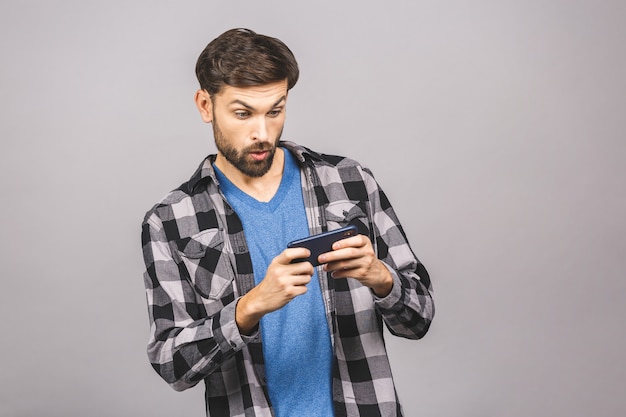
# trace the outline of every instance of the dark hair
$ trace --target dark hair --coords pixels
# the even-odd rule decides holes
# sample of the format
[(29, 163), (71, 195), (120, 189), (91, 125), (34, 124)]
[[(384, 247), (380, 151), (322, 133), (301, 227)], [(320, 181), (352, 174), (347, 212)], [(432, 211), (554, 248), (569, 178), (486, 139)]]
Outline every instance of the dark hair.
[(196, 65), (196, 74), (201, 88), (205, 90), (212, 96), (220, 92), (224, 85), (240, 87), (263, 85), (287, 79), (289, 90), (295, 85), (299, 76), (299, 70), (295, 57), (289, 48), (280, 40), (256, 33), (248, 29), (230, 29), (209, 43), (199, 56)]

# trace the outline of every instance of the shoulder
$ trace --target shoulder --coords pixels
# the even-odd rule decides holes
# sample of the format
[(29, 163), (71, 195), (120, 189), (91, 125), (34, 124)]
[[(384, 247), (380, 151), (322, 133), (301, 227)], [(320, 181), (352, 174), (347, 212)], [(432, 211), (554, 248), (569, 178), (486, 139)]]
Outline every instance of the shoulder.
[(321, 178), (331, 178), (344, 184), (344, 186), (349, 186), (349, 184), (360, 183), (368, 184), (375, 181), (372, 173), (369, 168), (365, 166), (358, 161), (354, 159), (344, 156), (320, 153), (320, 159), (312, 163)]
[(370, 199), (370, 195), (377, 192), (378, 186), (370, 170), (354, 159), (344, 156), (317, 152), (301, 146), (292, 144), (291, 150), (298, 157), (303, 165), (314, 172), (310, 184), (314, 188), (321, 187), (318, 191), (326, 199), (331, 202), (347, 200), (364, 202)]
[(301, 163), (309, 164), (318, 170), (331, 169), (331, 170), (364, 171), (371, 174), (370, 170), (354, 159), (344, 156), (331, 154), (315, 151), (307, 147), (296, 144), (292, 142), (283, 142), (280, 144), (292, 152)]
[[(144, 216), (143, 223), (156, 227), (162, 222), (176, 218), (175, 210), (179, 212), (178, 216), (184, 216), (185, 214), (180, 212), (177, 208), (194, 207), (191, 201), (193, 197), (188, 193), (188, 182), (185, 182), (179, 187), (171, 191), (149, 209)], [(194, 213), (187, 213), (186, 215), (191, 215)]]
[(325, 165), (339, 169), (348, 168), (358, 168), (362, 169), (363, 167), (359, 162), (355, 160), (345, 156), (326, 154), (320, 153), (320, 165)]
[(211, 164), (211, 156), (205, 158), (190, 179), (168, 193), (158, 202), (147, 211), (144, 217), (144, 223), (162, 222), (186, 218), (196, 215), (199, 209), (202, 211), (211, 211), (214, 207), (208, 207), (210, 204), (210, 200), (207, 196), (207, 188), (211, 189), (209, 183), (216, 181)]

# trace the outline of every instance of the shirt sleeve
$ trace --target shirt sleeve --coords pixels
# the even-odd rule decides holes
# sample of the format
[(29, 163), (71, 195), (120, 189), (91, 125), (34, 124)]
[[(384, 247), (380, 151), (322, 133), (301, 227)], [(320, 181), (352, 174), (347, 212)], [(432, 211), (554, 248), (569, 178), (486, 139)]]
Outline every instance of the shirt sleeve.
[(146, 267), (144, 278), (150, 323), (150, 338), (147, 350), (148, 356), (153, 367), (172, 388), (179, 391), (192, 387), (219, 368), (222, 363), (244, 347), (251, 338), (241, 336), (235, 320), (236, 299), (225, 305), (216, 313), (208, 317), (202, 309), (202, 304), (197, 302), (197, 295), (190, 284), (181, 273), (173, 255), (160, 220), (154, 211), (147, 215), (142, 227), (142, 238), (143, 254)]
[(434, 316), (433, 290), (429, 275), (424, 266), (415, 255), (410, 246), (404, 231), (389, 201), (369, 170), (364, 169), (363, 175), (368, 193), (375, 239), (374, 246), (379, 258), (391, 273), (393, 280), (393, 286), (390, 294), (382, 298), (374, 296), (375, 305), (381, 314), (386, 325), (392, 334), (412, 339), (418, 339), (424, 336), (428, 330)]

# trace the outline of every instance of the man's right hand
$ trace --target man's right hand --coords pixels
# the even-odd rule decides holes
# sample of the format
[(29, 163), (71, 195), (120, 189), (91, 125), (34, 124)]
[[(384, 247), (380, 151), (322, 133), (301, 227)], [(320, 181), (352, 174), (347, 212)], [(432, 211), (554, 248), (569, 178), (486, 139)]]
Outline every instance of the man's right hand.
[(307, 292), (306, 285), (310, 282), (314, 269), (310, 262), (301, 262), (291, 263), (293, 260), (307, 258), (310, 254), (309, 250), (304, 248), (288, 248), (272, 260), (262, 281), (238, 301), (235, 316), (236, 322), (242, 334), (250, 334), (263, 316), (284, 306), (294, 298)]

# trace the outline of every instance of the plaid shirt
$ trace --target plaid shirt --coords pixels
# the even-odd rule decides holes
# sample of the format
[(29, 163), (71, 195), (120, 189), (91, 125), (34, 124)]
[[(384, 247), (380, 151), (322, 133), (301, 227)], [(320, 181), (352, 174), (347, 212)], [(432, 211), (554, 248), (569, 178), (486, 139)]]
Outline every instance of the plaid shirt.
[[(252, 264), (241, 222), (221, 193), (212, 166), (215, 156), (211, 155), (205, 159), (191, 179), (172, 192), (146, 214), (142, 229), (143, 254), (146, 266), (144, 277), (151, 325), (148, 355), (154, 369), (176, 390), (184, 390), (204, 380), (206, 387), (206, 406), (208, 416), (273, 416), (266, 385), (263, 352), (259, 330), (249, 336), (240, 334), (235, 321), (235, 307), (238, 299), (254, 287)], [(430, 279), (424, 267), (413, 254), (391, 205), (369, 171), (350, 159), (319, 154), (290, 142), (280, 142), (299, 160), (304, 201), (311, 235), (354, 223), (361, 233), (369, 237), (379, 258), (391, 272), (394, 281), (391, 293), (383, 298), (376, 297), (371, 290), (353, 279), (332, 279), (319, 267), (318, 272), (333, 349), (333, 399), (336, 416), (402, 416), (383, 339), (383, 321), (392, 334), (416, 340), (426, 334), (434, 314)]]

